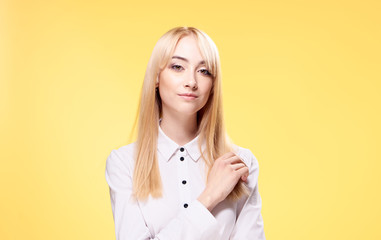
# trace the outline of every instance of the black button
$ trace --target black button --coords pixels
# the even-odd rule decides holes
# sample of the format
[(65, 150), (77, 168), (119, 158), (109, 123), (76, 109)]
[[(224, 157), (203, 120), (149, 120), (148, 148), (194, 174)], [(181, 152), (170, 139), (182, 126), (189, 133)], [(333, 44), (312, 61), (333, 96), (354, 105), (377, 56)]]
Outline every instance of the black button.
[(187, 208), (188, 206), (188, 204), (186, 202), (184, 205), (184, 208)]
[(184, 161), (184, 157), (180, 157), (180, 160), (183, 161)]
[(182, 148), (181, 146), (180, 151), (183, 152), (184, 150), (183, 146)]
[(182, 182), (182, 184), (186, 184), (187, 183), (184, 179)]

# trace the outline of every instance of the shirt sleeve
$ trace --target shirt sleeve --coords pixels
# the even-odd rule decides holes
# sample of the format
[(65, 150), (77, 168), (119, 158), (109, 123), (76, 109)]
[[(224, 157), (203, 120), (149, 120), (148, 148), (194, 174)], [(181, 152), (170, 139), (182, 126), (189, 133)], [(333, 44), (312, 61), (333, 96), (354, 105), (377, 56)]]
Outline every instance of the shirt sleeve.
[(263, 219), (261, 213), (262, 201), (258, 189), (258, 182), (259, 166), (257, 160), (250, 150), (244, 149), (240, 154), (242, 158), (245, 163), (249, 168), (248, 187), (250, 191), (249, 196), (241, 200), (239, 204), (243, 208), (239, 208), (238, 217), (230, 238), (232, 240), (265, 240)]
[(109, 191), (115, 227), (116, 240), (173, 240), (183, 239), (186, 240), (207, 240), (214, 239), (214, 236), (218, 229), (218, 225), (217, 221), (214, 217), (199, 201), (195, 200), (189, 204), (188, 208), (181, 209), (176, 217), (171, 220), (160, 232), (153, 237), (146, 224), (138, 203), (132, 196), (132, 164), (126, 163), (126, 159), (121, 158), (120, 154), (118, 154), (118, 150), (112, 150), (106, 162), (106, 169), (105, 173), (107, 182), (109, 186)]

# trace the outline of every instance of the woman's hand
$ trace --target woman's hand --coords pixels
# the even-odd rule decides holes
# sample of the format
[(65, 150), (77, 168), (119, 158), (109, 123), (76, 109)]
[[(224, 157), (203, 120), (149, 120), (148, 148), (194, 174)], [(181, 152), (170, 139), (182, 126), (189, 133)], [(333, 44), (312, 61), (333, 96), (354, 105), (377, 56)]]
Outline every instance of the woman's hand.
[(223, 201), (227, 196), (228, 196), (240, 179), (246, 182), (249, 172), (248, 168), (242, 161), (239, 157), (232, 152), (228, 152), (216, 160), (209, 174), (205, 189), (201, 194), (198, 199), (210, 212), (219, 202)]

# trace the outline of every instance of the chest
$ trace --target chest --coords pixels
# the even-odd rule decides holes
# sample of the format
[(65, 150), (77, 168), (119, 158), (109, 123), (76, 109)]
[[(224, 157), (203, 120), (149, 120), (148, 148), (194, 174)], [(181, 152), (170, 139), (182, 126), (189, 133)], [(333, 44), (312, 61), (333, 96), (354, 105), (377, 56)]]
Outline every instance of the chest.
[[(202, 160), (194, 161), (184, 154), (175, 154), (170, 161), (159, 161), (159, 166), (162, 183), (162, 189), (163, 197), (156, 199), (150, 197), (147, 201), (139, 203), (145, 222), (151, 233), (154, 236), (175, 218), (176, 218), (180, 211), (197, 199), (204, 189), (206, 181), (205, 176), (206, 176), (205, 165)], [(237, 204), (226, 200), (215, 207), (212, 213), (220, 225), (220, 236), (229, 236), (234, 226), (236, 219)], [(226, 239), (221, 237), (220, 239)]]

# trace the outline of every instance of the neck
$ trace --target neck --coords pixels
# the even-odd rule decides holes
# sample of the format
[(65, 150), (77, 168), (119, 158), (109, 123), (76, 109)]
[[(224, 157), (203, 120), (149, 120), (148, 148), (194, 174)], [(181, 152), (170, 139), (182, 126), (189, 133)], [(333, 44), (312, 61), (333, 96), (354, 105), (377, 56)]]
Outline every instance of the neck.
[(197, 133), (197, 114), (190, 116), (174, 116), (170, 114), (165, 114), (163, 111), (163, 114), (160, 126), (164, 133), (171, 139), (179, 145), (184, 145), (189, 142), (196, 137)]

